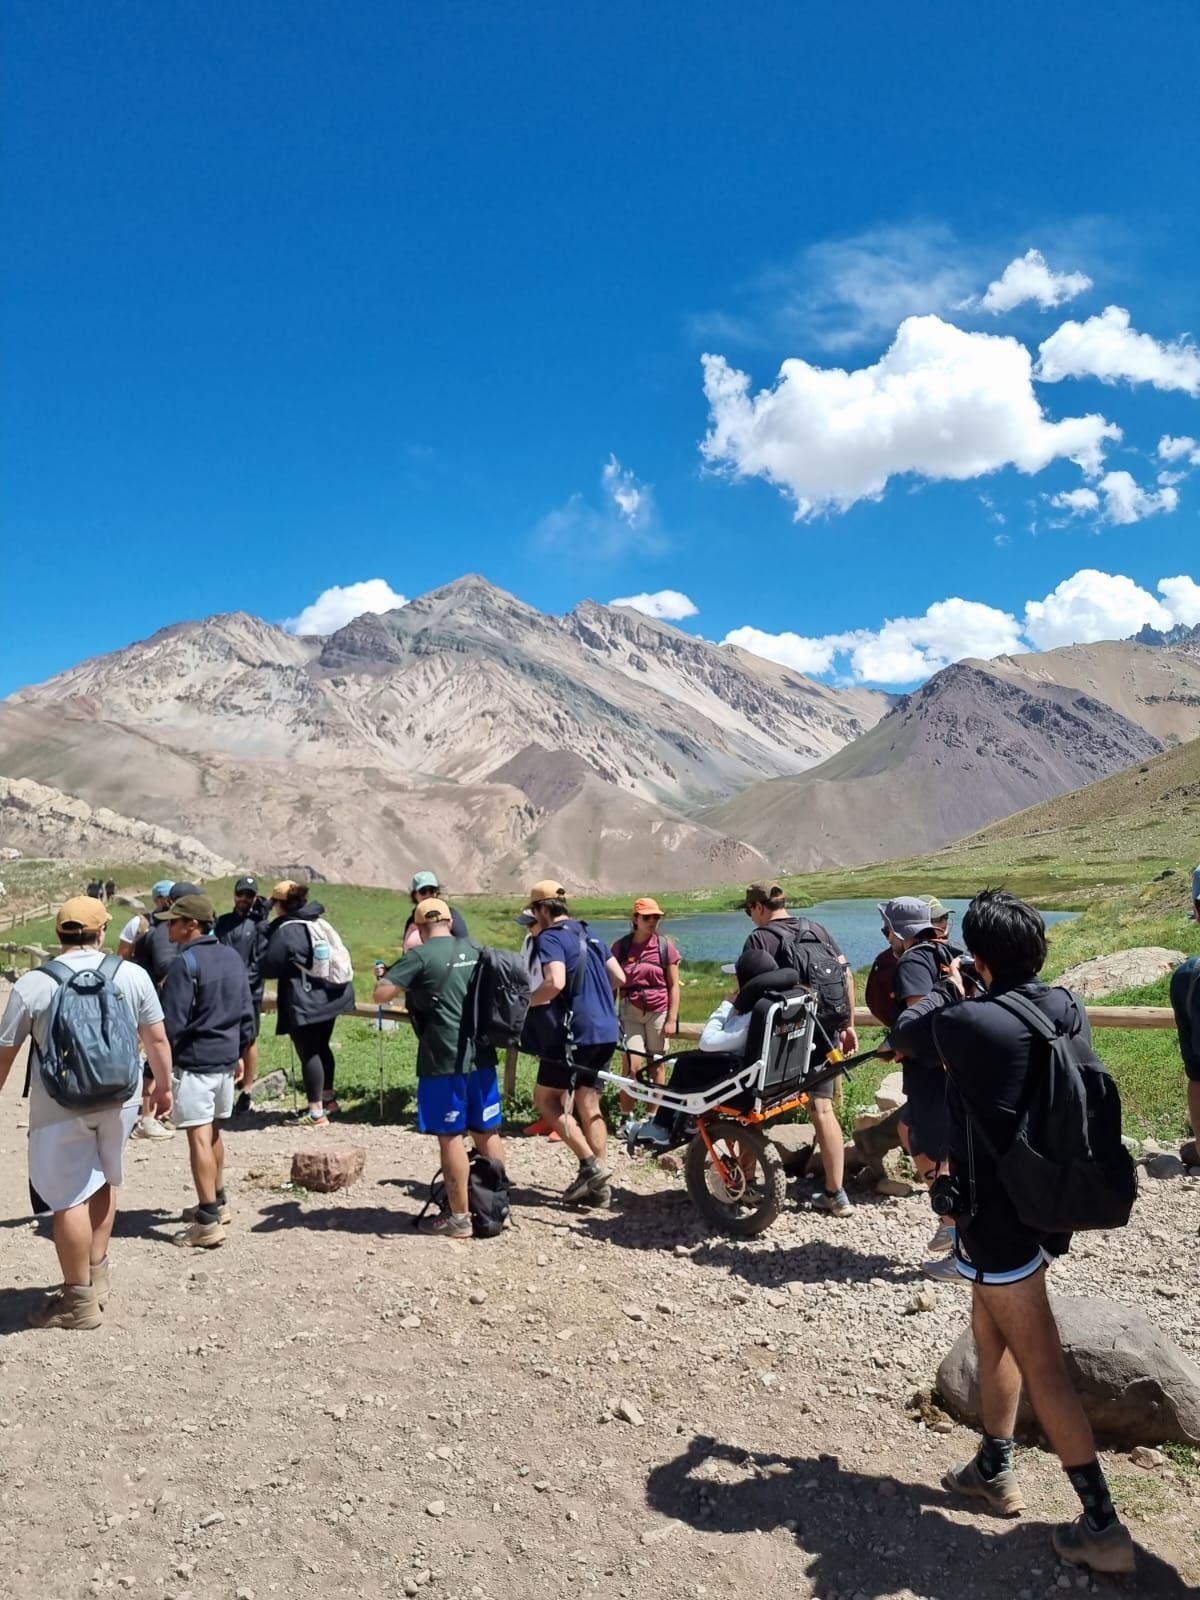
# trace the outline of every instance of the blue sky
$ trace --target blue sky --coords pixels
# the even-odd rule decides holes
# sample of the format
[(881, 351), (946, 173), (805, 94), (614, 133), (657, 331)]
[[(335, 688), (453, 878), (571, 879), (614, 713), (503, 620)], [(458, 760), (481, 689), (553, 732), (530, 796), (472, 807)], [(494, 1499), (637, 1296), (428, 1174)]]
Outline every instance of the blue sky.
[[(696, 606), (682, 624), (716, 640), (730, 635), (829, 675), (899, 684), (959, 652), (1130, 632), (1144, 620), (1200, 619), (1197, 577), (1200, 359), (1187, 336), (1197, 325), (1196, 62), (1200, 15), (1190, 0), (1134, 6), (865, 4), (854, 9), (802, 4), (417, 5), (247, 0), (240, 7), (18, 0), (8, 9), (0, 102), (4, 176), (0, 693), (183, 618), (242, 608), (276, 621), (300, 617), (325, 590), (380, 579), (365, 596), (414, 595), (474, 569), (543, 609), (667, 591)], [(354, 609), (327, 599), (311, 621)]]

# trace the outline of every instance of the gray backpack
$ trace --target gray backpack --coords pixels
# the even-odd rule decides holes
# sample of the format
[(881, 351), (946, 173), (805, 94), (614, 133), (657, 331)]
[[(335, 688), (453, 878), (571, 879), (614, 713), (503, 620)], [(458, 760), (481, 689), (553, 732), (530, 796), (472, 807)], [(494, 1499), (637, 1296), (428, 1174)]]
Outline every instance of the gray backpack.
[(65, 1109), (79, 1110), (123, 1104), (139, 1091), (141, 1072), (137, 1030), (131, 1011), (114, 980), (122, 961), (111, 953), (95, 968), (75, 968), (54, 959), (39, 968), (58, 985), (47, 1014), (46, 1050), (35, 1047), (41, 1080), (48, 1094)]

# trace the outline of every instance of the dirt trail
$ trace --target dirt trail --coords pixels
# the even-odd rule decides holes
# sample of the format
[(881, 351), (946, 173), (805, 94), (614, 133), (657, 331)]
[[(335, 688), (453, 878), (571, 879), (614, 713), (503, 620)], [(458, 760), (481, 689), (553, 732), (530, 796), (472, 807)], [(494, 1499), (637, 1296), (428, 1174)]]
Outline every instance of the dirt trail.
[[(1029, 1451), (1019, 1463), (1033, 1511), (1015, 1526), (954, 1509), (936, 1487), (943, 1471), (972, 1450), (970, 1433), (925, 1431), (905, 1410), (965, 1321), (966, 1290), (939, 1286), (935, 1311), (905, 1315), (930, 1221), (924, 1202), (866, 1197), (843, 1223), (791, 1207), (762, 1242), (735, 1246), (707, 1235), (675, 1180), (619, 1156), (616, 1208), (609, 1214), (565, 1212), (553, 1197), (569, 1175), (567, 1155), (542, 1141), (513, 1142), (518, 1227), (496, 1241), (453, 1245), (416, 1236), (408, 1223), (432, 1164), (430, 1142), (403, 1130), (341, 1126), (322, 1136), (270, 1121), (229, 1133), (229, 1190), (236, 1217), (222, 1250), (187, 1254), (171, 1245), (188, 1192), (184, 1143), (134, 1144), (114, 1252), (115, 1296), (101, 1332), (24, 1332), (25, 1319), (54, 1275), (51, 1245), (26, 1213), (23, 1108), (12, 1080), (0, 1101), (0, 1590), (18, 1600), (123, 1593), (178, 1600), (407, 1595), (503, 1600), (577, 1593), (662, 1600), (728, 1594), (827, 1600), (1028, 1600), (1074, 1586), (1049, 1551), (1048, 1522), (1075, 1510), (1053, 1461)], [(1146, 1183), (1136, 1226), (1112, 1246), (1092, 1241), (1057, 1274), (1061, 1286), (1142, 1303), (1195, 1356), (1200, 1339), (1191, 1287), (1200, 1279), (1200, 1186)], [(1106, 1460), (1144, 1551), (1138, 1594), (1184, 1594), (1200, 1577), (1200, 1482), (1139, 1470), (1124, 1456)], [(279, 1190), (299, 1142), (365, 1146), (367, 1177), (345, 1194), (301, 1199)]]

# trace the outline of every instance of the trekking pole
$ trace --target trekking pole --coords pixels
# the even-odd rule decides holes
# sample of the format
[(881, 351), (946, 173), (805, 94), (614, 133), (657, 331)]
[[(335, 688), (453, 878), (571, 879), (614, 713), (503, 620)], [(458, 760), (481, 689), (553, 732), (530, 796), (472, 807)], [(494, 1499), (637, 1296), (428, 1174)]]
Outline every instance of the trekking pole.
[(296, 1084), (296, 1058), (293, 1041), (289, 1034), (288, 1038), (289, 1048), (289, 1058), (290, 1064), (288, 1074), (293, 1100), (293, 1116), (298, 1115), (298, 1106)]
[(384, 1116), (384, 1089), (385, 1067), (383, 1031), (383, 1009), (382, 1005), (377, 1008), (376, 1022), (378, 1039), (379, 1089), (379, 1117), (382, 1124)]

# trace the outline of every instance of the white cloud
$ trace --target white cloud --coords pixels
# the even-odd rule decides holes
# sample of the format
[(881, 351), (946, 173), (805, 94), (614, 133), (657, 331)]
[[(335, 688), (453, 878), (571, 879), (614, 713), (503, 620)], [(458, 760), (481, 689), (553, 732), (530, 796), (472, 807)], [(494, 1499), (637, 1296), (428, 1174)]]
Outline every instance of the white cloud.
[(288, 631), (297, 634), (329, 635), (364, 613), (384, 613), (406, 605), (406, 597), (394, 591), (384, 578), (373, 578), (344, 586), (333, 586), (326, 589), (296, 617), (286, 619), (283, 625)]
[(629, 607), (655, 619), (674, 621), (697, 615), (699, 610), (689, 597), (677, 590), (665, 589), (652, 593), (643, 593), (610, 600), (608, 605)]
[(982, 296), (961, 303), (960, 309), (980, 309), (996, 314), (1004, 313), (1025, 302), (1034, 301), (1043, 309), (1049, 309), (1064, 303), (1091, 288), (1092, 280), (1083, 272), (1057, 273), (1052, 270), (1039, 250), (1030, 248), (1024, 255), (1010, 262), (999, 279), (991, 281)]
[(1200, 351), (1187, 337), (1165, 344), (1132, 328), (1129, 311), (1117, 306), (1108, 306), (1102, 313), (1083, 322), (1066, 321), (1040, 345), (1035, 377), (1044, 382), (1055, 382), (1070, 377), (1094, 377), (1106, 382), (1148, 383), (1161, 390), (1181, 390), (1193, 396), (1200, 394)]
[(1127, 577), (1085, 568), (1062, 582), (1041, 601), (1029, 601), (1025, 608), (1024, 631), (1038, 649), (1106, 639), (1126, 639), (1147, 623), (1156, 628), (1169, 628), (1175, 619), (1168, 607)]
[(890, 686), (910, 684), (967, 657), (981, 659), (1068, 644), (1127, 638), (1147, 623), (1166, 630), (1178, 621), (1190, 627), (1200, 621), (1200, 585), (1186, 575), (1161, 580), (1157, 587), (1161, 600), (1127, 577), (1084, 569), (1062, 582), (1042, 600), (1026, 602), (1022, 617), (982, 603), (955, 598), (934, 602), (921, 617), (889, 619), (878, 630), (862, 629), (843, 634), (807, 637), (791, 632), (772, 634), (751, 626), (734, 629), (722, 640), (807, 674), (838, 673), (854, 681)]
[(1200, 586), (1189, 576), (1182, 575), (1158, 581), (1157, 588), (1175, 622), (1191, 627), (1200, 624)]
[(1121, 438), (1121, 430), (1097, 414), (1050, 422), (1033, 390), (1030, 353), (1014, 338), (964, 331), (933, 315), (905, 319), (887, 353), (875, 365), (855, 370), (817, 368), (798, 358), (784, 361), (774, 387), (751, 397), (749, 377), (717, 355), (703, 356), (704, 384), (712, 424), (700, 448), (705, 459), (736, 477), (762, 476), (794, 499), (798, 520), (881, 496), (891, 476), (911, 473), (930, 479), (972, 479), (1011, 465), (1033, 474), (1058, 457), (1071, 458), (1089, 472), (1099, 471), (1104, 440)]
[[(1156, 491), (1142, 489), (1127, 470), (1115, 470), (1109, 472), (1097, 481), (1095, 488), (1083, 487), (1049, 496), (1049, 504), (1074, 516), (1094, 515), (1098, 521), (1112, 525), (1130, 525), (1158, 513), (1170, 513), (1177, 509), (1179, 498), (1177, 490), (1167, 483)], [(1159, 476), (1160, 486), (1168, 474)]]
[(1157, 454), (1160, 459), (1167, 462), (1174, 462), (1186, 459), (1192, 465), (1200, 465), (1200, 447), (1195, 439), (1189, 436), (1177, 436), (1163, 435), (1157, 444)]
[(533, 541), (539, 549), (582, 560), (612, 560), (636, 549), (645, 554), (660, 554), (664, 546), (653, 487), (638, 481), (633, 471), (624, 467), (612, 453), (602, 468), (600, 480), (601, 500), (598, 506), (576, 491), (565, 504), (543, 516), (534, 530)]

